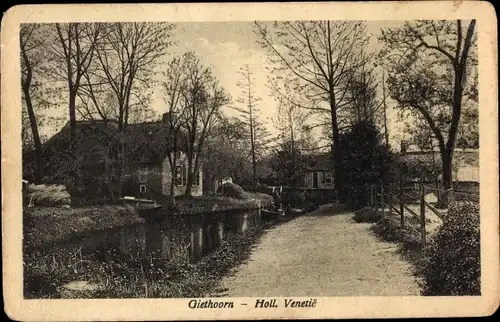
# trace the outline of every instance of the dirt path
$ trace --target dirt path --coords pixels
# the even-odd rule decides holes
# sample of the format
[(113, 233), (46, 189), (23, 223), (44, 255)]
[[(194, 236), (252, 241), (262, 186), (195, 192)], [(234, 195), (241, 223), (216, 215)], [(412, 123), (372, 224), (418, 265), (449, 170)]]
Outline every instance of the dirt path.
[(407, 295), (419, 295), (419, 288), (410, 271), (410, 266), (395, 252), (396, 248), (394, 244), (382, 242), (371, 233), (369, 224), (356, 223), (351, 219), (353, 214), (349, 212), (336, 214), (330, 209), (325, 208), (279, 226), (265, 233), (260, 242), (253, 251), (249, 260), (234, 270), (234, 274), (225, 278), (222, 283), (223, 296), (240, 297), (269, 296), (360, 296)]

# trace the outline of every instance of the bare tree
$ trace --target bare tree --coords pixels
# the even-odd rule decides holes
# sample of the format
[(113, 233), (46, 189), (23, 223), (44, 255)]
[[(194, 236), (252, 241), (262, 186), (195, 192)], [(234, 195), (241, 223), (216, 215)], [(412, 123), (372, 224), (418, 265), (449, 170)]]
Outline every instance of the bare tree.
[(106, 84), (109, 88), (109, 92), (113, 93), (116, 104), (116, 114), (120, 136), (120, 154), (121, 164), (118, 171), (118, 176), (122, 182), (122, 176), (125, 165), (125, 148), (123, 132), (128, 124), (131, 111), (134, 107), (146, 107), (151, 91), (152, 77), (155, 73), (154, 68), (159, 59), (166, 54), (166, 50), (172, 43), (170, 39), (174, 25), (165, 23), (143, 22), (128, 22), (124, 23), (113, 23), (106, 26), (106, 31), (96, 47), (96, 57), (99, 63), (97, 71), (90, 77), (86, 87), (88, 91), (96, 84)]
[(333, 146), (332, 153), (335, 168), (336, 188), (340, 194), (343, 190), (342, 186), (341, 153), (338, 117), (339, 110), (348, 104), (346, 83), (357, 69), (366, 64), (370, 57), (369, 55), (363, 55), (363, 49), (368, 40), (365, 30), (365, 26), (360, 22), (328, 21), (288, 21), (284, 22), (275, 22), (271, 28), (262, 23), (255, 23), (257, 33), (260, 37), (260, 44), (270, 52), (269, 58), (274, 68), (274, 73), (279, 77), (281, 73), (286, 73), (300, 81), (294, 90), (303, 94), (311, 102), (305, 107), (310, 110), (321, 114), (328, 115)]
[(102, 77), (103, 75), (99, 73), (100, 66), (98, 61), (93, 63), (92, 67), (84, 73), (83, 81), (77, 94), (79, 99), (76, 109), (82, 119), (92, 120), (97, 119), (108, 120), (117, 119), (117, 115), (118, 105), (116, 96), (113, 92), (106, 78)]
[[(354, 71), (352, 76), (347, 84), (347, 96), (349, 103), (344, 110), (344, 116), (343, 120), (346, 124), (343, 129), (349, 128), (363, 121), (370, 121), (375, 122), (379, 121), (380, 115), (382, 111), (381, 107), (384, 107), (384, 102), (382, 99), (382, 103), (377, 100), (377, 81), (374, 74), (374, 71), (366, 66), (362, 66), (359, 70)], [(384, 97), (386, 95), (382, 93)]]
[(66, 81), (68, 92), (68, 103), (71, 137), (74, 137), (74, 133), (76, 125), (76, 101), (82, 80), (83, 75), (86, 73), (94, 57), (96, 46), (102, 31), (102, 24), (96, 23), (68, 23), (64, 24), (56, 23), (54, 26), (57, 34), (56, 41), (50, 45), (52, 53), (56, 61), (56, 68), (51, 69), (51, 73), (61, 80)]
[(245, 170), (251, 167), (251, 161), (249, 158), (249, 146), (247, 125), (240, 119), (236, 117), (222, 117), (220, 121), (215, 126), (211, 134), (207, 139), (206, 144), (203, 150), (203, 157), (204, 163), (203, 170), (205, 187), (211, 190), (216, 179), (220, 179), (224, 177), (230, 177), (235, 181), (241, 180), (246, 172)]
[(240, 79), (237, 84), (241, 91), (240, 95), (235, 101), (242, 106), (236, 106), (232, 108), (239, 112), (241, 119), (248, 129), (248, 136), (250, 143), (250, 153), (252, 161), (252, 177), (253, 191), (256, 192), (257, 180), (257, 160), (262, 151), (267, 145), (269, 135), (260, 119), (260, 110), (257, 103), (261, 101), (261, 98), (255, 94), (255, 79), (253, 74), (248, 65), (244, 65), (239, 71)]
[(97, 46), (96, 55), (100, 65), (99, 70), (101, 78), (97, 83), (107, 83), (116, 97), (117, 107), (117, 117), (120, 131), (127, 126), (131, 109), (135, 105), (141, 105), (145, 97), (140, 95), (150, 87), (154, 73), (154, 67), (159, 58), (165, 55), (167, 49), (172, 43), (170, 39), (172, 34), (173, 25), (165, 23), (141, 22), (127, 22), (125, 23), (114, 23), (107, 26), (106, 34)]
[(169, 195), (172, 203), (175, 205), (175, 179), (178, 175), (177, 170), (177, 152), (180, 147), (179, 137), (181, 133), (181, 129), (186, 112), (183, 93), (186, 88), (187, 83), (186, 74), (187, 65), (191, 57), (189, 53), (181, 57), (177, 57), (170, 61), (167, 68), (163, 73), (164, 81), (162, 82), (163, 96), (163, 100), (167, 106), (169, 115), (165, 121), (165, 125), (166, 149), (171, 174), (171, 178)]
[(307, 122), (311, 112), (298, 104), (300, 100), (294, 92), (290, 89), (290, 85), (293, 81), (286, 78), (280, 84), (271, 82), (271, 87), (274, 95), (279, 103), (274, 123), (275, 126), (280, 132), (279, 138), (281, 142), (280, 146), (289, 149), (288, 153), (282, 155), (291, 157), (289, 161), (291, 178), (288, 178), (294, 189), (298, 183), (299, 175), (297, 172), (297, 151), (302, 148), (299, 143), (304, 141), (303, 139), (308, 133), (310, 127)]
[(202, 66), (199, 59), (192, 53), (189, 53), (185, 69), (186, 77), (186, 86), (182, 92), (185, 112), (184, 116), (183, 127), (185, 129), (187, 138), (185, 141), (188, 166), (187, 173), (187, 181), (185, 195), (190, 196), (191, 194), (194, 177), (194, 171), (198, 171), (200, 165), (199, 158), (207, 138), (219, 120), (222, 106), (229, 104), (229, 97), (212, 74), (210, 68)]
[(452, 188), (452, 162), (462, 111), (464, 96), (474, 97), (473, 83), (467, 81), (469, 76), (474, 75), (477, 64), (475, 56), (475, 20), (470, 21), (465, 31), (462, 25), (463, 21), (426, 21), (406, 22), (401, 28), (390, 28), (383, 31), (381, 38), (385, 44), (383, 53), (389, 74), (388, 81), (390, 94), (396, 101), (401, 109), (405, 109), (424, 119), (437, 140), (442, 159), (442, 172), (444, 188), (448, 191)]
[(45, 45), (41, 38), (37, 33), (37, 26), (34, 24), (22, 24), (20, 30), (21, 71), (21, 84), (23, 97), (28, 115), (31, 132), (31, 136), (35, 150), (37, 162), (37, 166), (35, 172), (35, 182), (38, 183), (42, 180), (43, 174), (43, 169), (41, 163), (42, 148), (39, 131), (38, 130), (38, 122), (33, 104), (32, 97), (35, 85), (34, 82), (34, 75), (42, 62), (42, 57), (43, 57), (41, 49)]

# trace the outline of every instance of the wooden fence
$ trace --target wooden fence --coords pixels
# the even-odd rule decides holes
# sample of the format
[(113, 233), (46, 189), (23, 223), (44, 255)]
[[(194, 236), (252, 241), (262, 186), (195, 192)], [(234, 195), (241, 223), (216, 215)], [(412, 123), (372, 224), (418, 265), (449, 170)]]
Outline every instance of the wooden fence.
[[(479, 201), (479, 195), (457, 191), (450, 189), (446, 191), (426, 186), (422, 183), (412, 186), (405, 187), (401, 180), (398, 187), (379, 185), (372, 185), (370, 189), (370, 205), (377, 213), (380, 211), (382, 217), (385, 216), (385, 210), (388, 209), (389, 216), (393, 216), (394, 213), (398, 215), (400, 219), (400, 224), (401, 228), (405, 228), (405, 211), (414, 215), (415, 217), (420, 219), (418, 232), (420, 235), (422, 245), (425, 245), (427, 236), (426, 227), (426, 219), (425, 214), (427, 209), (431, 210), (438, 218), (443, 219), (443, 213), (425, 199), (427, 193), (431, 192), (435, 192), (439, 198), (444, 197), (448, 198), (448, 204), (451, 205), (457, 200), (455, 198), (477, 201)], [(418, 213), (409, 207), (410, 204), (419, 204)], [(407, 191), (415, 191), (417, 186), (418, 196)]]

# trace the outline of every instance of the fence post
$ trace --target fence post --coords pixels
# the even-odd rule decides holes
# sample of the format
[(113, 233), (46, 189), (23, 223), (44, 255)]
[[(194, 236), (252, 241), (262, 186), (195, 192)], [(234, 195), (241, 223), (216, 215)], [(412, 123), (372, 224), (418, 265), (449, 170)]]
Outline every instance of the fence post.
[(383, 218), (385, 210), (384, 195), (384, 187), (382, 183), (381, 188), (381, 213), (382, 211), (381, 215)]
[(373, 202), (373, 185), (370, 185), (370, 206), (373, 210), (374, 203)]
[(455, 201), (455, 197), (454, 188), (450, 188), (447, 192), (448, 205), (451, 206), (453, 205)]
[(425, 246), (426, 238), (426, 231), (425, 224), (426, 226), (425, 217), (425, 189), (423, 183), (421, 183), (420, 186), (420, 216), (421, 236), (422, 246)]
[(393, 199), (392, 194), (392, 188), (390, 185), (388, 188), (388, 195), (389, 201), (388, 199), (389, 207), (389, 215), (392, 216)]
[(400, 208), (401, 224), (401, 228), (404, 228), (404, 197), (403, 180), (401, 176), (400, 181), (399, 194)]

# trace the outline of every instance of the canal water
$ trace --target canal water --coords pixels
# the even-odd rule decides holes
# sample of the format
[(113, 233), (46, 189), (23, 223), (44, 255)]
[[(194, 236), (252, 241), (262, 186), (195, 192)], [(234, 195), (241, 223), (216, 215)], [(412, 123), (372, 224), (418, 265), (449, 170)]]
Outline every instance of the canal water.
[(137, 257), (154, 259), (155, 263), (160, 265), (174, 262), (180, 264), (194, 263), (204, 256), (212, 252), (231, 234), (243, 233), (250, 228), (261, 224), (261, 217), (258, 209), (235, 212), (186, 215), (167, 214), (157, 213), (150, 217), (155, 219), (146, 219), (145, 223), (82, 234), (71, 239), (60, 242), (54, 247), (72, 250), (79, 249), (84, 253), (102, 253), (117, 252)]

